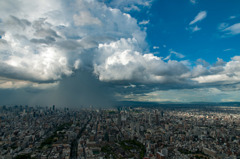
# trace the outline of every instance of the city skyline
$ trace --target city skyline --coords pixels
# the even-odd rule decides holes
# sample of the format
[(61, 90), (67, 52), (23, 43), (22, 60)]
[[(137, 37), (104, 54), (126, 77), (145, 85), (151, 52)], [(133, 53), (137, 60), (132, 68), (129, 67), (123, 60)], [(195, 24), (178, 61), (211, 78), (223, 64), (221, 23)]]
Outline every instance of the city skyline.
[(162, 103), (221, 102), (240, 102), (240, 58), (239, 54), (240, 48), (239, 44), (240, 38), (240, 2), (236, 0), (215, 2), (204, 0), (187, 0), (181, 1), (173, 0), (169, 1), (159, 0), (132, 0), (128, 1), (108, 0), (47, 0), (36, 1), (26, 0), (8, 0), (0, 2), (0, 105), (12, 105), (16, 104), (70, 106), (88, 105), (101, 106), (109, 106), (121, 101), (156, 102)]

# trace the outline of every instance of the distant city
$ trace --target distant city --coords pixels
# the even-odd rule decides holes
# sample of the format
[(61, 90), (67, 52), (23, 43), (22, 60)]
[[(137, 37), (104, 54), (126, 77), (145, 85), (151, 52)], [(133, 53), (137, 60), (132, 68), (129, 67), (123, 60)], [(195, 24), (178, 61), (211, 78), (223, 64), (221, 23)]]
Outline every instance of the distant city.
[(102, 159), (116, 159), (120, 158), (139, 159), (196, 159), (200, 158), (207, 159), (214, 158), (235, 159), (240, 158), (240, 106), (202, 106), (190, 105), (178, 107), (177, 104), (167, 107), (163, 107), (163, 105), (149, 107), (131, 106), (125, 106), (110, 108), (95, 108), (91, 106), (82, 109), (60, 108), (54, 105), (45, 107), (35, 106), (24, 106), (20, 105), (12, 106), (0, 106), (0, 159)]

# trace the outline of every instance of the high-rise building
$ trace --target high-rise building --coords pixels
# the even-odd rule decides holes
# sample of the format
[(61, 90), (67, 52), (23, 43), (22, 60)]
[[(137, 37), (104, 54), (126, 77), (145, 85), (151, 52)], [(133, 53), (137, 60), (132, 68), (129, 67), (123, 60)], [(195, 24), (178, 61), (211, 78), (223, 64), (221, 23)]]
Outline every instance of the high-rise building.
[(156, 159), (166, 159), (166, 157), (164, 156), (165, 155), (159, 152), (157, 152), (156, 157)]
[(119, 111), (118, 118), (118, 125), (121, 125), (121, 115)]
[(162, 112), (161, 110), (161, 116), (163, 119), (164, 114), (163, 110)]
[(160, 124), (159, 123), (159, 117), (157, 112), (156, 114), (156, 125)]
[(151, 115), (150, 113), (148, 117), (150, 118), (148, 119), (149, 125), (152, 125), (151, 120)]

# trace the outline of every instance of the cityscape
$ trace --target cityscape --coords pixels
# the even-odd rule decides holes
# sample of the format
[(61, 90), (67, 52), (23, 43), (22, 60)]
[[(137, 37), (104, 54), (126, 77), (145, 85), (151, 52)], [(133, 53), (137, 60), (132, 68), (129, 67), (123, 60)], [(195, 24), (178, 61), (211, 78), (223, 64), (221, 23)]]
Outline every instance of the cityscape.
[(171, 107), (167, 108), (157, 107), (120, 107), (104, 109), (91, 107), (80, 109), (58, 108), (54, 105), (49, 107), (31, 106), (14, 106), (0, 106), (0, 153), (1, 159), (20, 159), (20, 158), (33, 159), (109, 159), (127, 158), (132, 159), (196, 159), (200, 158), (207, 159), (213, 158), (236, 159), (240, 157), (240, 107), (228, 106), (219, 106), (193, 107), (189, 106), (184, 108), (180, 107)]

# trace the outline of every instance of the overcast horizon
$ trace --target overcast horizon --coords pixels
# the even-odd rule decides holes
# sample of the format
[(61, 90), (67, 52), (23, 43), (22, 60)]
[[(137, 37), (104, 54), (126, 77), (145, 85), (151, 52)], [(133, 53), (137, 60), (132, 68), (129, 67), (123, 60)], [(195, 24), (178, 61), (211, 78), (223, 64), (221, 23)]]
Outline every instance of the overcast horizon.
[(222, 0), (217, 2), (204, 0), (122, 0), (42, 0), (38, 1), (24, 0), (1, 0), (0, 6), (0, 105), (9, 105), (14, 104), (74, 106), (86, 105), (103, 106), (113, 105), (116, 101), (163, 102), (183, 103), (200, 102), (240, 102), (240, 18), (240, 0)]

